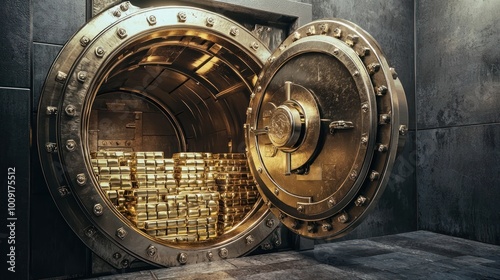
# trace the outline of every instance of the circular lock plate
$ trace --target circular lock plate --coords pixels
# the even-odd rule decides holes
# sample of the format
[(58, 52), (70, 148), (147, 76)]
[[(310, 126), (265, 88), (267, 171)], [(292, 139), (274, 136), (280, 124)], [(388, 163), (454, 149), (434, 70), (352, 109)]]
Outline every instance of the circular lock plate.
[(280, 217), (283, 223), (297, 233), (311, 238), (326, 238), (342, 236), (358, 224), (381, 194), (386, 184), (399, 145), (403, 141), (398, 132), (401, 125), (406, 123), (406, 102), (401, 84), (388, 64), (377, 44), (365, 31), (349, 22), (341, 20), (326, 20), (314, 22), (302, 27), (284, 41), (280, 48), (271, 56), (260, 75), (247, 112), (246, 137), (248, 156), (262, 195), (273, 212)]

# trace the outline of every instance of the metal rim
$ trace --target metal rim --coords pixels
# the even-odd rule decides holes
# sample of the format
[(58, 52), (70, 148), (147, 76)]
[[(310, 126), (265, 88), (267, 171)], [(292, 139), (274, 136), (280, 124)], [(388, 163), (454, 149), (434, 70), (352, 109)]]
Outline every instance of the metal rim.
[[(255, 37), (236, 23), (215, 13), (189, 7), (160, 7), (149, 9), (139, 9), (125, 2), (102, 13), (86, 25), (67, 43), (54, 63), (48, 75), (39, 106), (38, 127), (45, 128), (38, 133), (39, 152), (43, 169), (49, 189), (59, 209), (70, 226), (89, 248), (115, 267), (127, 267), (136, 258), (155, 265), (169, 266), (236, 257), (250, 251), (269, 235), (278, 225), (273, 214), (260, 202), (256, 207), (252, 216), (244, 221), (246, 231), (234, 230), (225, 239), (188, 246), (162, 243), (131, 227), (106, 200), (97, 188), (86, 148), (86, 124), (95, 93), (101, 82), (107, 66), (118, 50), (138, 37), (157, 32), (163, 29), (193, 31), (220, 38), (242, 50), (260, 66), (270, 53), (265, 47), (255, 48)], [(55, 108), (56, 115), (49, 114), (49, 108)]]

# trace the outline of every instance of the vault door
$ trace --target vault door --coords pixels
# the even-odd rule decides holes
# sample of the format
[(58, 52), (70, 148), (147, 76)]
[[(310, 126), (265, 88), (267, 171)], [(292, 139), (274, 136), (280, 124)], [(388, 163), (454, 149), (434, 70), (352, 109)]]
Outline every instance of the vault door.
[(294, 232), (307, 237), (321, 239), (339, 237), (353, 229), (366, 215), (375, 204), (385, 188), (398, 148), (403, 147), (407, 128), (407, 110), (404, 92), (395, 70), (389, 66), (380, 48), (371, 36), (354, 24), (343, 20), (333, 19), (313, 22), (300, 28), (284, 41), (268, 60), (256, 84), (247, 113), (246, 134), (247, 152), (262, 195), (280, 221)]
[(243, 124), (252, 89), (264, 62), (271, 53), (245, 28), (218, 14), (195, 8), (174, 6), (140, 9), (125, 2), (100, 14), (83, 27), (64, 47), (49, 72), (40, 101), (38, 142), (42, 167), (52, 196), (69, 225), (88, 247), (105, 260), (117, 268), (127, 267), (136, 259), (157, 265), (168, 266), (237, 257), (252, 250), (272, 234), (280, 223), (263, 203), (250, 170), (244, 150)]

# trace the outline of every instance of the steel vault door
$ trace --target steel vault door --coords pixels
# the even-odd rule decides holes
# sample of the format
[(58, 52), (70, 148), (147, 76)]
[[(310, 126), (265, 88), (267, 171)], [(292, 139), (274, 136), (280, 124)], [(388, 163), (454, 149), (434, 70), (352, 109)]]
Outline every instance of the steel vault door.
[[(54, 200), (69, 225), (88, 247), (114, 267), (127, 267), (137, 259), (156, 265), (169, 266), (236, 257), (246, 254), (271, 236), (280, 221), (294, 232), (313, 238), (331, 238), (344, 235), (358, 224), (374, 205), (385, 187), (398, 147), (402, 146), (406, 132), (406, 102), (401, 84), (374, 40), (359, 27), (342, 20), (316, 21), (298, 29), (272, 54), (244, 27), (216, 13), (186, 6), (173, 6), (139, 9), (125, 2), (97, 16), (88, 23), (65, 45), (49, 72), (40, 101), (37, 121), (39, 152), (45, 177)], [(247, 154), (237, 153), (243, 141)]]

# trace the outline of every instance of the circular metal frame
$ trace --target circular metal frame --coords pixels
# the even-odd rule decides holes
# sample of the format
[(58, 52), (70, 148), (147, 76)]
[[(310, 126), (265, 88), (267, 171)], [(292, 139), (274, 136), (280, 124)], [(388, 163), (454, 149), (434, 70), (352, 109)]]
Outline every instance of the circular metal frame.
[[(269, 235), (278, 225), (275, 217), (260, 200), (249, 217), (222, 238), (217, 238), (211, 241), (189, 244), (161, 242), (137, 229), (117, 211), (100, 191), (89, 159), (87, 127), (91, 107), (98, 89), (120, 50), (141, 36), (153, 36), (160, 34), (162, 30), (169, 30), (208, 38), (215, 37), (238, 49), (260, 66), (269, 56), (269, 51), (265, 47), (253, 48), (257, 39), (243, 27), (228, 19), (212, 12), (190, 7), (159, 7), (148, 9), (139, 9), (126, 2), (100, 14), (83, 27), (63, 48), (48, 74), (39, 105), (38, 126), (40, 130), (37, 135), (41, 163), (49, 189), (60, 211), (70, 226), (86, 245), (98, 255), (112, 265), (118, 268), (128, 267), (133, 260), (138, 259), (155, 265), (168, 266), (229, 258), (240, 256), (250, 251)], [(121, 9), (120, 13), (113, 12)]]

